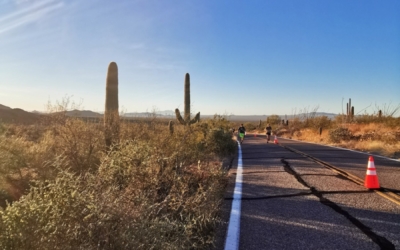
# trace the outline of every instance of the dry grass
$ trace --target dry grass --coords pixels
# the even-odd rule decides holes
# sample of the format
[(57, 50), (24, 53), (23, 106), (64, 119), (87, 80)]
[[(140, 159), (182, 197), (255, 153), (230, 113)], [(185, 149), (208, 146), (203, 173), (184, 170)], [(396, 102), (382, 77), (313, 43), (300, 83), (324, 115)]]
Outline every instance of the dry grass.
[(350, 141), (346, 142), (342, 142), (337, 144), (336, 145), (341, 147), (353, 149), (374, 154), (382, 155), (387, 157), (391, 157), (396, 159), (400, 159), (400, 143), (390, 144), (388, 144), (382, 141)]
[[(298, 128), (291, 130), (291, 133), (282, 133), (282, 136), (289, 138), (311, 142), (337, 146), (352, 149), (368, 152), (398, 159), (400, 159), (400, 118), (396, 118), (388, 117), (386, 121), (383, 117), (378, 123), (376, 118), (368, 118), (373, 122), (362, 121), (364, 122), (345, 123), (341, 122), (331, 123), (329, 126), (322, 129), (322, 134), (320, 135), (318, 129), (308, 127), (298, 121), (294, 123)], [(332, 139), (333, 132), (339, 128), (347, 130), (349, 134), (341, 139), (337, 136), (335, 140)]]
[(221, 159), (234, 153), (236, 149), (230, 129), (230, 125), (225, 118), (219, 116), (188, 127), (175, 125), (174, 134), (170, 134), (165, 121), (154, 119), (138, 122), (121, 122), (120, 139), (108, 152), (105, 142), (102, 124), (88, 123), (76, 118), (69, 118), (59, 114), (33, 126), (15, 125), (5, 125), (0, 134), (0, 199), (15, 199), (13, 203), (0, 212), (0, 249), (205, 249), (213, 242), (214, 228), (218, 220), (219, 210), (226, 181), (226, 173), (222, 168)]

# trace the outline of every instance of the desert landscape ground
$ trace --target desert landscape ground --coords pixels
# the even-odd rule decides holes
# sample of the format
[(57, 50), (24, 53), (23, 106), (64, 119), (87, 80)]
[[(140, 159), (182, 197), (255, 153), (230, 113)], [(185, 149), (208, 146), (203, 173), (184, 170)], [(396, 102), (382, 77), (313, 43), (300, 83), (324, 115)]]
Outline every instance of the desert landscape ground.
[(0, 105), (0, 248), (5, 249), (207, 249), (214, 245), (217, 227), (221, 222), (221, 206), (228, 181), (228, 172), (238, 148), (234, 131), (242, 122), (251, 134), (263, 133), (267, 124), (271, 124), (273, 136), (285, 137), (352, 148), (398, 158), (400, 150), (400, 118), (386, 112), (375, 114), (354, 115), (354, 108), (348, 105), (347, 113), (330, 117), (318, 114), (315, 110), (284, 118), (278, 115), (269, 115), (263, 120), (255, 121), (233, 119), (224, 115), (204, 116), (191, 114), (190, 87), (190, 75), (186, 73), (184, 84), (184, 107), (182, 111), (175, 109), (175, 117), (165, 117), (154, 112), (141, 117), (126, 116), (119, 112), (118, 69), (115, 62), (111, 62), (107, 71), (105, 106), (104, 114), (78, 109), (67, 99), (49, 105), (46, 113), (31, 112)]
[[(13, 109), (1, 104), (0, 113), (0, 173), (0, 204), (2, 208), (0, 224), (0, 246), (5, 249), (39, 249), (54, 244), (71, 245), (71, 249), (85, 245), (89, 250), (100, 243), (106, 249), (129, 248), (142, 241), (140, 249), (157, 248), (162, 245), (164, 249), (175, 249), (177, 244), (195, 248), (203, 248), (213, 244), (220, 206), (227, 179), (227, 169), (235, 154), (236, 146), (232, 130), (243, 123), (248, 132), (264, 134), (266, 124), (271, 124), (275, 136), (344, 147), (382, 155), (396, 159), (400, 159), (400, 117), (367, 115), (350, 117), (346, 115), (338, 115), (331, 119), (326, 116), (304, 115), (282, 121), (279, 115), (268, 115), (265, 120), (231, 120), (226, 116), (205, 117), (189, 126), (179, 125), (179, 122), (154, 114), (144, 117), (119, 117), (119, 139), (110, 147), (104, 143), (104, 116), (90, 111), (64, 110), (43, 114), (27, 112), (21, 109)], [(157, 240), (151, 235), (166, 235)]]

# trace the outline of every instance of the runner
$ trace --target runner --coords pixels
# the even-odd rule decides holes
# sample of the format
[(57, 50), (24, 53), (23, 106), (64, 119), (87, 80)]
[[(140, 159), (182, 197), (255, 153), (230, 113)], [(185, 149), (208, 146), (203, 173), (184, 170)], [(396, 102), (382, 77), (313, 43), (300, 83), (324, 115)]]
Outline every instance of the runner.
[(270, 140), (270, 138), (272, 129), (270, 125), (271, 124), (267, 124), (266, 130), (267, 140), (267, 144)]
[(244, 127), (242, 123), (241, 125), (238, 129), (239, 136), (240, 140), (240, 143), (242, 143), (244, 139), (246, 131), (245, 127)]

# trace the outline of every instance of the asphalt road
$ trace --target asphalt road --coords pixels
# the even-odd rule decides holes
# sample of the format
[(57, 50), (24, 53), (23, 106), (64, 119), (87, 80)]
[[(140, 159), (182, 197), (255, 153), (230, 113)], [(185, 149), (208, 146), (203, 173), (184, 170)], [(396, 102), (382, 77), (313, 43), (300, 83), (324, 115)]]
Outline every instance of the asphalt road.
[[(363, 179), (364, 179), (369, 156), (369, 154), (343, 149), (331, 147), (285, 139), (279, 139), (279, 144), (299, 150), (307, 154), (320, 159), (328, 163), (341, 168), (342, 169)], [(380, 185), (386, 188), (391, 189), (400, 195), (400, 161), (391, 160), (385, 157), (375, 156), (374, 159)]]
[[(303, 156), (285, 149), (283, 145), (291, 147), (304, 152), (360, 177), (364, 179), (369, 155), (318, 145), (278, 138), (280, 145), (266, 142), (265, 136), (256, 136), (249, 134), (241, 146), (242, 158), (240, 194), (239, 228), (236, 239), (231, 237), (227, 240), (229, 220), (233, 201), (235, 187), (236, 173), (239, 161), (235, 161), (230, 172), (230, 181), (225, 195), (224, 214), (224, 223), (219, 234), (224, 239), (217, 242), (216, 249), (400, 249), (400, 206), (365, 188), (348, 180)], [(392, 161), (383, 158), (375, 157), (375, 164), (381, 185), (394, 190), (400, 190), (400, 162)], [(236, 209), (233, 214), (237, 214)]]

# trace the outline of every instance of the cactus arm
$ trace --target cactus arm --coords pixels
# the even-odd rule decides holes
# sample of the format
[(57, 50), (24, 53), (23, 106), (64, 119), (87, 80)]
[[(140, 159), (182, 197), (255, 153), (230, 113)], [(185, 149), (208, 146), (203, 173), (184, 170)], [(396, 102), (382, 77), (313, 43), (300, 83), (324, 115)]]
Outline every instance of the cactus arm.
[(188, 124), (192, 124), (200, 121), (200, 112), (198, 112), (194, 118), (190, 120), (190, 123)]
[(175, 109), (175, 112), (177, 120), (183, 125), (189, 125), (200, 121), (200, 111), (192, 120), (190, 117), (190, 77), (189, 73), (186, 73), (185, 77), (184, 88), (184, 110), (183, 119), (180, 113), (179, 109)]
[(177, 120), (183, 125), (186, 125), (186, 123), (182, 117), (180, 113), (179, 109), (175, 109), (175, 112)]

